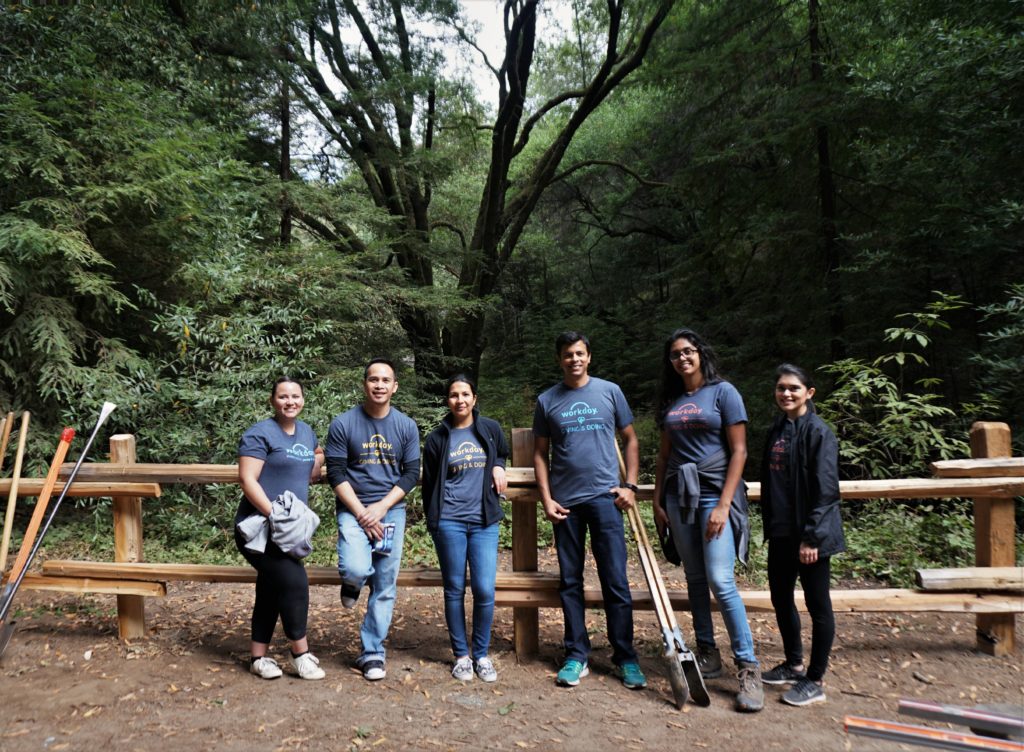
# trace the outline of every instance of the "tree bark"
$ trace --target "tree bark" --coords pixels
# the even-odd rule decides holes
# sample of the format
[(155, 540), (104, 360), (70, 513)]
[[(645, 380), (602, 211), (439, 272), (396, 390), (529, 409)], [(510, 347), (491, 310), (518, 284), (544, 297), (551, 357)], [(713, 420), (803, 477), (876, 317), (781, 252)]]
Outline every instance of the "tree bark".
[[(821, 238), (830, 339), (830, 354), (833, 361), (844, 358), (846, 354), (845, 337), (845, 324), (843, 312), (842, 289), (839, 271), (841, 260), (841, 246), (837, 229), (836, 193), (833, 176), (828, 126), (820, 122), (815, 129), (815, 141), (818, 161), (817, 184)], [(820, 37), (820, 17), (818, 0), (808, 0), (809, 24), (810, 63), (811, 80), (817, 90), (821, 91), (824, 78), (822, 62), (823, 48)]]
[(291, 178), (291, 163), (290, 142), (291, 138), (289, 84), (286, 77), (282, 77), (280, 101), (281, 142), (280, 153), (280, 167), (279, 176), (282, 183), (281, 198), (281, 204), (280, 245), (287, 245), (291, 242), (292, 230), (292, 209), (285, 185)]

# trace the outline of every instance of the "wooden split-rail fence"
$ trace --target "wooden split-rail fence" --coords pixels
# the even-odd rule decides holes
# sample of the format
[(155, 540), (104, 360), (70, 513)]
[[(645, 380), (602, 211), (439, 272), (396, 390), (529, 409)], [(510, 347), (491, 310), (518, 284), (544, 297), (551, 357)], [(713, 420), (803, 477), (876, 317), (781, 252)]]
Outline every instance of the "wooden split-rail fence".
[[(843, 500), (882, 498), (915, 499), (966, 497), (974, 499), (977, 568), (921, 571), (918, 589), (835, 590), (831, 595), (836, 612), (956, 612), (976, 614), (978, 649), (997, 656), (1014, 652), (1015, 615), (1024, 611), (1024, 568), (1015, 567), (1014, 497), (1024, 496), (1024, 458), (1011, 458), (1009, 427), (1003, 423), (975, 423), (970, 434), (973, 459), (933, 463), (933, 478), (840, 482)], [(114, 562), (44, 560), (40, 573), (27, 576), (22, 586), (31, 589), (116, 595), (120, 638), (133, 639), (145, 636), (145, 598), (165, 595), (168, 581), (255, 582), (255, 573), (250, 567), (144, 562), (142, 500), (160, 497), (161, 485), (181, 483), (238, 483), (237, 465), (185, 465), (137, 463), (134, 435), (114, 435), (110, 440), (110, 462), (85, 464), (68, 495), (113, 498)], [(538, 572), (537, 523), (538, 496), (532, 466), (532, 435), (528, 429), (513, 429), (512, 463), (508, 470), (512, 536), (512, 571), (497, 574), (496, 605), (513, 608), (515, 650), (520, 659), (538, 653), (539, 609), (560, 607), (557, 572)], [(399, 586), (442, 586), (439, 571), (407, 568), (399, 575)], [(741, 594), (748, 611), (772, 611), (767, 591), (745, 591)], [(308, 567), (311, 585), (339, 585), (338, 575), (334, 567)], [(41, 480), (22, 479), (18, 496), (38, 495)], [(633, 591), (635, 609), (654, 609), (649, 592)], [(669, 593), (675, 609), (688, 609), (687, 592), (677, 589)], [(594, 586), (585, 590), (587, 606), (601, 607), (600, 589)], [(653, 486), (642, 486), (637, 498), (648, 501), (653, 497)], [(10, 480), (0, 480), (0, 498), (9, 493)], [(751, 483), (750, 498), (759, 499), (759, 484)]]

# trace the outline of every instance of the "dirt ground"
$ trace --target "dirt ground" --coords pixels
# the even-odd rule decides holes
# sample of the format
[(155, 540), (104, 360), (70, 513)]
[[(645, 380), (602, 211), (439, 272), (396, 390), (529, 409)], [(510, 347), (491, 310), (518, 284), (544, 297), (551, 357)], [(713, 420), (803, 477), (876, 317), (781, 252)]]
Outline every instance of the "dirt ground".
[[(512, 609), (497, 610), (491, 654), (500, 672), (497, 684), (460, 683), (449, 676), (451, 656), (444, 625), (440, 589), (400, 590), (389, 646), (387, 679), (370, 684), (353, 667), (363, 609), (342, 610), (334, 587), (312, 588), (309, 643), (328, 674), (323, 682), (304, 682), (289, 674), (270, 682), (247, 674), (248, 622), (253, 592), (251, 586), (170, 583), (167, 598), (147, 601), (148, 638), (128, 645), (117, 641), (114, 596), (69, 596), (27, 591), (17, 595), (18, 628), (0, 664), (0, 751), (29, 750), (350, 750), (627, 750), (684, 748), (742, 750), (892, 750), (906, 747), (844, 734), (843, 717), (851, 714), (898, 721), (898, 698), (920, 698), (962, 705), (1004, 703), (1024, 708), (1023, 653), (998, 659), (975, 653), (973, 616), (928, 614), (837, 615), (837, 640), (826, 685), (828, 702), (799, 709), (779, 703), (780, 689), (768, 688), (764, 712), (742, 716), (731, 710), (735, 679), (730, 675), (709, 682), (713, 707), (675, 710), (660, 656), (660, 639), (652, 612), (636, 612), (636, 638), (650, 686), (642, 691), (628, 691), (612, 676), (602, 611), (592, 611), (592, 673), (575, 689), (556, 688), (554, 678), (560, 654), (561, 614), (556, 608), (541, 611), (541, 657), (519, 664), (512, 652)], [(781, 646), (772, 613), (751, 613), (758, 656), (769, 667), (781, 658)], [(282, 637), (272, 648), (284, 666), (287, 647)], [(666, 571), (670, 587), (681, 587), (681, 570)], [(679, 615), (685, 634), (691, 634), (688, 614)], [(720, 645), (728, 644), (717, 615)]]

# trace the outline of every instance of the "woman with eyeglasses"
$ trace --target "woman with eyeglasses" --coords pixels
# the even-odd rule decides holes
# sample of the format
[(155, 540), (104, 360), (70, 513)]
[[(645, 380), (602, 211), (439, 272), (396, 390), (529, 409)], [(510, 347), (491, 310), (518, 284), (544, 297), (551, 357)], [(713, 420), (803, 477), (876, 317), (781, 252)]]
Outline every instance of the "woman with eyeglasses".
[(749, 537), (746, 496), (741, 474), (747, 457), (745, 406), (739, 392), (719, 375), (714, 351), (697, 332), (686, 328), (678, 329), (665, 341), (657, 419), (662, 433), (656, 468), (654, 514), (660, 532), (668, 525), (683, 563), (696, 636), (696, 657), (704, 678), (715, 678), (722, 675), (721, 657), (715, 641), (710, 595), (713, 591), (724, 620), (738, 672), (739, 689), (735, 707), (742, 712), (755, 712), (763, 709), (764, 693), (748, 618), (735, 581), (734, 568), (738, 552), (744, 561)]
[[(768, 574), (771, 598), (783, 642), (785, 661), (761, 675), (765, 684), (792, 685), (780, 698), (789, 705), (802, 706), (827, 700), (822, 684), (836, 630), (830, 595), (830, 557), (846, 549), (839, 506), (838, 443), (834, 433), (816, 413), (812, 400), (816, 389), (807, 371), (791, 364), (781, 364), (776, 371), (775, 400), (781, 412), (770, 428), (762, 463), (762, 489), (761, 508), (768, 547)], [(794, 601), (794, 587), (799, 577), (812, 626), (810, 663), (805, 668), (801, 638), (801, 620)]]

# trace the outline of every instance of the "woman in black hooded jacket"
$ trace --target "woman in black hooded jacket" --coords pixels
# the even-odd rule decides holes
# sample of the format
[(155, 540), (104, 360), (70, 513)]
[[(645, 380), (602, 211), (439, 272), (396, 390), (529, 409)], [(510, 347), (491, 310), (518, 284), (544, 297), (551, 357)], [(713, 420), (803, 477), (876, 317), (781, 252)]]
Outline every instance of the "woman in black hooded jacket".
[[(783, 641), (786, 660), (761, 675), (765, 684), (794, 685), (781, 697), (784, 703), (799, 706), (826, 701), (822, 684), (834, 638), (835, 625), (829, 589), (831, 556), (846, 550), (839, 507), (838, 442), (833, 432), (817, 414), (811, 399), (815, 392), (812, 380), (802, 368), (784, 363), (776, 371), (775, 399), (782, 412), (770, 429), (763, 459), (761, 508), (768, 547), (768, 575), (772, 602)], [(805, 671), (799, 617), (794, 598), (794, 586), (799, 577), (812, 623), (811, 660)]]

